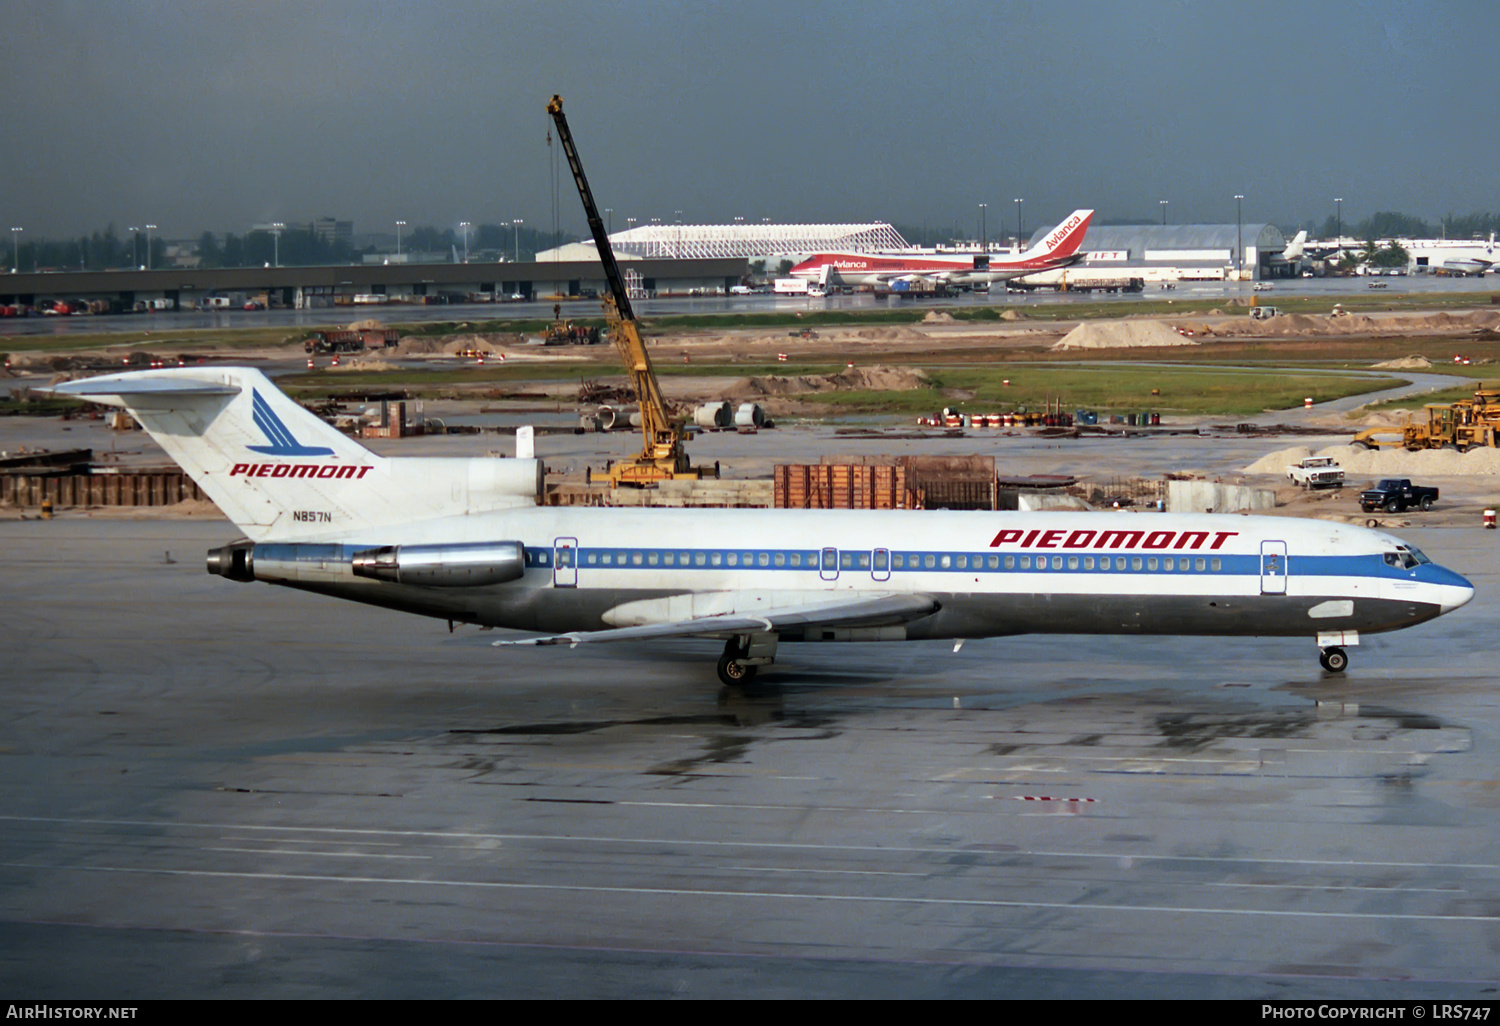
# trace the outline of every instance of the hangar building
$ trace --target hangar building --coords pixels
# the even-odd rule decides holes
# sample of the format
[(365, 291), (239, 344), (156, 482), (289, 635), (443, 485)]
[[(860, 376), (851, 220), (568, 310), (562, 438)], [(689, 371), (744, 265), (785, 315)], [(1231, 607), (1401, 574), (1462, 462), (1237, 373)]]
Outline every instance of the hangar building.
[[(1090, 226), (1084, 244), (1086, 255), (1080, 268), (1095, 272), (1117, 271), (1150, 281), (1205, 280), (1234, 280), (1236, 267), (1243, 266), (1245, 279), (1255, 280), (1295, 276), (1295, 267), (1282, 258), (1288, 241), (1278, 227), (1265, 223), (1217, 224)], [(1043, 229), (1032, 236), (1032, 245), (1041, 239), (1050, 229)]]

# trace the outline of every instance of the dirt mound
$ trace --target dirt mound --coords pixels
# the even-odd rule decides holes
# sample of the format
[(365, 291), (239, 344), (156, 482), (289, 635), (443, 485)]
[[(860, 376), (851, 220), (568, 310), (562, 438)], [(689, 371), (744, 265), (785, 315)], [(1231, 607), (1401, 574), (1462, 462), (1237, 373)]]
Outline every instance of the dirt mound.
[(1199, 344), (1193, 339), (1185, 336), (1175, 328), (1156, 320), (1085, 322), (1074, 329), (1052, 346), (1052, 350), (1178, 346)]
[(1432, 367), (1432, 362), (1420, 355), (1412, 355), (1382, 362), (1371, 365), (1372, 369), (1423, 369)]
[(1369, 450), (1354, 445), (1334, 445), (1315, 451), (1305, 446), (1297, 446), (1271, 453), (1246, 467), (1245, 473), (1284, 475), (1287, 467), (1309, 456), (1332, 456), (1350, 477), (1408, 477), (1414, 479), (1433, 476), (1500, 475), (1500, 449), (1474, 449), (1465, 454), (1449, 449), (1409, 452), (1403, 449), (1385, 450)]
[(509, 335), (491, 335), (471, 334), (469, 335), (450, 336), (445, 339), (442, 350), (445, 354), (454, 355), (471, 352), (500, 353), (508, 350), (513, 340)]
[(1443, 312), (1397, 316), (1375, 316), (1368, 314), (1343, 312), (1341, 308), (1328, 315), (1292, 314), (1261, 320), (1234, 321), (1220, 327), (1220, 333), (1240, 335), (1302, 335), (1401, 335), (1478, 333), (1500, 327), (1500, 312), (1480, 311), (1458, 314)]
[(833, 390), (854, 391), (897, 391), (928, 387), (932, 381), (917, 368), (874, 366), (849, 368), (842, 372), (830, 375), (777, 376), (755, 377), (747, 379), (746, 386), (752, 393), (771, 396)]
[(382, 359), (376, 354), (368, 354), (364, 356), (355, 356), (337, 366), (331, 366), (327, 369), (334, 373), (353, 371), (366, 372), (390, 372), (400, 369), (398, 365)]
[(349, 325), (347, 330), (383, 330), (386, 326), (384, 323), (376, 319), (367, 319), (353, 322)]
[(385, 354), (399, 357), (422, 356), (451, 356), (463, 352), (510, 353), (521, 344), (520, 336), (506, 333), (433, 336), (403, 336), (392, 349), (382, 350)]
[(923, 318), (923, 323), (950, 323), (954, 321), (953, 316), (946, 312), (933, 310), (927, 313)]

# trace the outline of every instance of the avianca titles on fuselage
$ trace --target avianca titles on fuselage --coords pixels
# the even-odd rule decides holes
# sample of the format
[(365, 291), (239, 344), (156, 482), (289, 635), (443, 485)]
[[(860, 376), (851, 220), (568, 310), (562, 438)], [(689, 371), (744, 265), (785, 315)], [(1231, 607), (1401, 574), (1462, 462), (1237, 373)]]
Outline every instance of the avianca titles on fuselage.
[(990, 254), (890, 253), (817, 253), (798, 264), (788, 273), (795, 277), (848, 285), (881, 285), (900, 279), (917, 279), (961, 285), (986, 284), (1071, 265), (1082, 259), (1082, 247), (1093, 210), (1077, 210), (1048, 234), (1038, 243), (1014, 259), (997, 259)]

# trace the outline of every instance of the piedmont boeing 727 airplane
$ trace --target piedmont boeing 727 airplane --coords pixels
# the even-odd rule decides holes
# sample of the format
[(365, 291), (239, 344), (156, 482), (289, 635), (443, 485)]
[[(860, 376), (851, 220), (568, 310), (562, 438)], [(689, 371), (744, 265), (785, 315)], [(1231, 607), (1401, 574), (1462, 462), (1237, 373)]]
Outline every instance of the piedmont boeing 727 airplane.
[(1077, 210), (1032, 247), (1014, 259), (996, 259), (989, 254), (903, 253), (817, 253), (797, 264), (789, 272), (791, 276), (828, 284), (876, 286), (902, 281), (963, 286), (985, 285), (1043, 271), (1065, 268), (1083, 259), (1082, 247), (1094, 210)]
[(1469, 582), (1390, 534), (1345, 524), (1284, 518), (1139, 513), (629, 509), (539, 506), (544, 468), (534, 459), (390, 457), (376, 455), (294, 403), (256, 369), (197, 367), (115, 374), (57, 385), (51, 391), (126, 408), (247, 536), (208, 553), (208, 571), (236, 581), (262, 581), (438, 618), (542, 634), (496, 644), (572, 644), (701, 636), (725, 641), (717, 672), (724, 684), (741, 684), (774, 659), (779, 641), (955, 640), (1027, 633), (1301, 636), (1318, 642), (1326, 670), (1341, 671), (1360, 635), (1415, 625), (1466, 604), (1474, 593)]

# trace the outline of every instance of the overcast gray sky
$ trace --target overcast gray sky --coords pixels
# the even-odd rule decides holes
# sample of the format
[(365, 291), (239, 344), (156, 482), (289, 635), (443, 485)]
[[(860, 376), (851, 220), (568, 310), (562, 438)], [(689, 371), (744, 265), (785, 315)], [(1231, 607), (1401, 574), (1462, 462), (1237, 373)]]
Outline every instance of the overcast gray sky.
[[(1234, 220), (1234, 193), (1243, 193), (1245, 221), (1322, 222), (1341, 195), (1346, 222), (1389, 209), (1429, 218), (1495, 209), (1498, 3), (1477, 2), (1041, 2), (878, 0), (863, 3), (527, 0), (407, 0), (401, 3), (298, 0), (0, 0), (0, 224), (51, 238), (151, 221), (166, 238), (246, 229), (259, 220), (353, 219), (357, 232), (394, 231), (393, 221), (444, 226), (524, 218), (530, 227), (550, 228), (553, 192), (545, 101), (560, 92), (600, 207), (613, 207), (616, 231), (628, 217), (696, 222), (768, 217), (780, 221), (885, 220), (976, 229), (980, 202), (992, 231), (1013, 224), (1020, 196), (1027, 229), (1085, 206), (1105, 217), (1159, 217), (1163, 198), (1172, 222)], [(563, 230), (585, 230), (565, 165), (557, 188)]]

